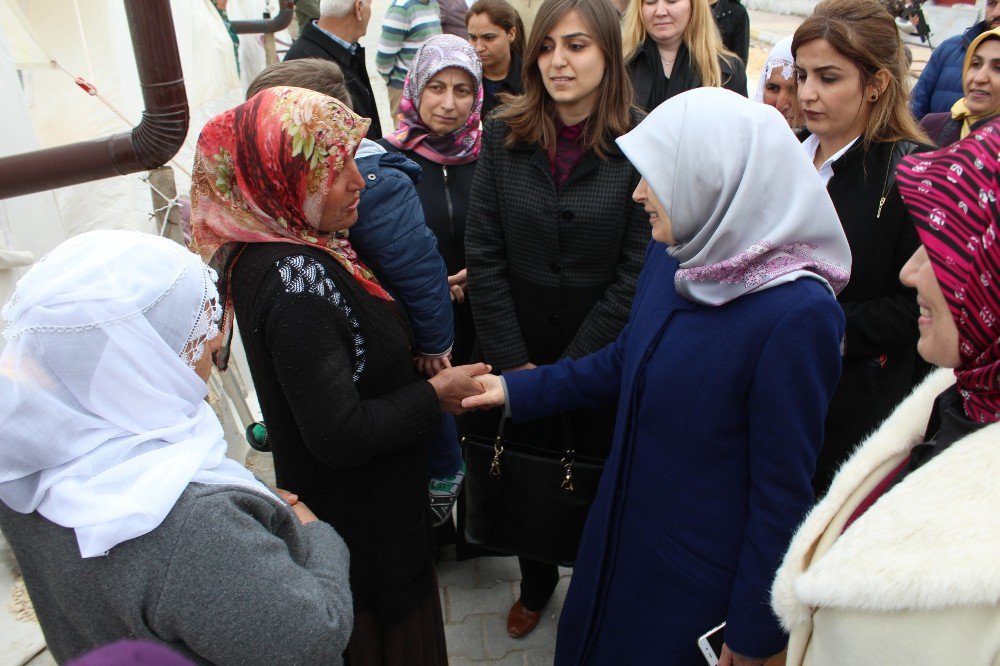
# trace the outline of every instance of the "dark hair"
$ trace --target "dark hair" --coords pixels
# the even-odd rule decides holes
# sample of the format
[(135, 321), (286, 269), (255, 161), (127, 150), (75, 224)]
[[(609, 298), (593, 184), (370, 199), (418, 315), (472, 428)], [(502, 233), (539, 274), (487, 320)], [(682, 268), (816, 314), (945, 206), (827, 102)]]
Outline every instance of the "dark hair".
[(894, 19), (877, 0), (824, 0), (815, 6), (813, 14), (806, 19), (794, 33), (791, 50), (794, 57), (801, 46), (818, 39), (825, 40), (833, 49), (851, 61), (859, 69), (862, 89), (875, 83), (876, 74), (881, 71), (888, 73), (888, 84), (872, 104), (863, 135), (863, 146), (868, 147), (871, 143), (904, 140), (927, 144), (931, 143), (910, 112), (908, 106), (908, 69), (903, 45)]
[(594, 151), (602, 160), (614, 139), (627, 133), (632, 128), (631, 111), (633, 104), (633, 89), (625, 68), (618, 16), (609, 0), (545, 0), (540, 6), (527, 44), (522, 69), (524, 95), (499, 94), (499, 99), (507, 106), (496, 112), (496, 117), (506, 123), (511, 130), (504, 145), (511, 147), (518, 142), (538, 144), (550, 151), (556, 145), (555, 104), (545, 88), (537, 62), (545, 38), (566, 13), (576, 10), (588, 28), (604, 57), (605, 69), (598, 95), (598, 100), (591, 112), (586, 148)]
[(353, 104), (345, 83), (345, 79), (341, 68), (334, 62), (319, 58), (305, 58), (275, 63), (265, 68), (249, 85), (246, 95), (248, 100), (262, 90), (278, 86), (286, 86), (303, 88), (324, 94), (337, 99), (353, 110)]
[(525, 46), (525, 30), (521, 17), (514, 7), (505, 0), (477, 0), (468, 10), (465, 17), (466, 26), (473, 15), (486, 14), (492, 23), (501, 27), (508, 32), (515, 28), (515, 38), (511, 45), (511, 51), (523, 59)]

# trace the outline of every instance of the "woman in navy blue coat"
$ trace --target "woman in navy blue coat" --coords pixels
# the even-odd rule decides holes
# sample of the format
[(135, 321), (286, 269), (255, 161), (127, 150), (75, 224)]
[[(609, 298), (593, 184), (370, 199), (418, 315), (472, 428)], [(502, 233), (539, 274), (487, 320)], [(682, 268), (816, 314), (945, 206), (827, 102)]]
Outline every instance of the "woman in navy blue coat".
[[(507, 401), (515, 421), (567, 410), (618, 404), (615, 438), (586, 527), (559, 626), (556, 664), (658, 663), (701, 666), (697, 637), (726, 620), (724, 663), (758, 664), (782, 650), (786, 639), (768, 605), (771, 580), (796, 526), (813, 501), (811, 482), (829, 400), (839, 378), (844, 319), (834, 297), (849, 278), (850, 252), (830, 199), (780, 114), (725, 90), (704, 88), (682, 94), (666, 102), (617, 143), (643, 176), (634, 196), (651, 216), (652, 236), (627, 327), (614, 343), (588, 356), (498, 378), (482, 376), (487, 393), (465, 400), (466, 407)], [(730, 147), (723, 155), (708, 144)]]

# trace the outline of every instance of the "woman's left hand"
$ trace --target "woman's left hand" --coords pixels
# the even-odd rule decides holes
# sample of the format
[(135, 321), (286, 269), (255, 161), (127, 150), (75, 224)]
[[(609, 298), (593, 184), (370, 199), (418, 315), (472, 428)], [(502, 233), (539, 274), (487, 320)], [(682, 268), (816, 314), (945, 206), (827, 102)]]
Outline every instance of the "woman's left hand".
[(467, 286), (467, 269), (464, 268), (455, 274), (448, 276), (448, 282), (452, 300), (460, 303), (464, 303)]
[(723, 644), (722, 652), (718, 664), (721, 666), (763, 666), (767, 659), (762, 659), (747, 657), (738, 654), (731, 651), (727, 644)]

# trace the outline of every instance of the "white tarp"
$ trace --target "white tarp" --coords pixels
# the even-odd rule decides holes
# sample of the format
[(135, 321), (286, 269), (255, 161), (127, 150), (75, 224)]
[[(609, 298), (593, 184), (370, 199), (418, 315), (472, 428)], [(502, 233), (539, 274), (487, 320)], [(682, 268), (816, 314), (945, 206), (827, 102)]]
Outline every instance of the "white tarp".
[(19, 68), (34, 67), (51, 67), (51, 60), (34, 36), (33, 31), (17, 5), (11, 0), (0, 0), (0, 31), (7, 37), (7, 46), (9, 53)]
[[(98, 138), (129, 130), (140, 121), (143, 104), (122, 0), (15, 0), (42, 50), (60, 64), (63, 69), (29, 69), (21, 72), (29, 115), (44, 148)], [(191, 113), (189, 137), (173, 162), (178, 192), (184, 194), (190, 187), (189, 175), (195, 142), (202, 125), (212, 116), (242, 101), (244, 89), (237, 71), (232, 42), (211, 0), (170, 0)], [(121, 228), (154, 231), (149, 188), (136, 174), (59, 189), (54, 192), (70, 235), (97, 228)], [(239, 12), (259, 16), (267, 4), (264, 0), (242, 0), (233, 7)], [(79, 88), (69, 74), (79, 76), (95, 86), (103, 101)], [(247, 65), (255, 66), (252, 56)], [(118, 110), (128, 121), (116, 115)]]
[[(0, 200), (0, 304), (6, 301), (13, 289), (15, 282), (26, 269), (30, 261), (18, 262), (18, 256), (26, 259), (37, 258), (66, 238), (55, 198), (50, 191), (37, 194)], [(2, 107), (3, 120), (0, 124), (0, 156), (31, 151), (40, 147), (28, 115), (12, 51), (5, 38), (5, 34), (0, 34), (0, 99), (6, 100)], [(18, 253), (29, 253), (29, 257)]]

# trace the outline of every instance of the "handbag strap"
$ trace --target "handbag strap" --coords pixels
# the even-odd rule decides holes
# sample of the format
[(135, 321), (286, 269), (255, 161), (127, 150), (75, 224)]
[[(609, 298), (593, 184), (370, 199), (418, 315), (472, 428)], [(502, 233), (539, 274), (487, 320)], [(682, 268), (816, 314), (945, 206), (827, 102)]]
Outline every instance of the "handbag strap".
[[(494, 443), (494, 456), (490, 468), (490, 475), (498, 479), (502, 474), (501, 457), (505, 449), (503, 445), (506, 418), (502, 417)], [(564, 469), (564, 477), (560, 485), (563, 490), (574, 493), (575, 487), (573, 481), (573, 468), (575, 461), (575, 449), (568, 445), (566, 450), (560, 461)], [(561, 428), (565, 442), (572, 442), (571, 434), (572, 430), (571, 421), (568, 415), (561, 415)]]
[(504, 450), (503, 442), (504, 426), (506, 418), (501, 415), (499, 428), (494, 443), (494, 455), (490, 469), (490, 475), (497, 478), (501, 476), (502, 472), (500, 462), (500, 458)]

